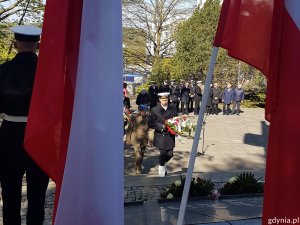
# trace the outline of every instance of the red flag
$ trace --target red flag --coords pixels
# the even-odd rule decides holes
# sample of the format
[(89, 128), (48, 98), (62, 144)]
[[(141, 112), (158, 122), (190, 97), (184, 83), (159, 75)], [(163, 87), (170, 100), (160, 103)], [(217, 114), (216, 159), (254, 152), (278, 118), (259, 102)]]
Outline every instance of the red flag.
[(300, 109), (298, 102), (298, 89), (300, 78), (300, 66), (299, 62), (300, 42), (300, 1), (296, 0), (249, 0), (245, 1), (239, 0), (224, 0), (218, 28), (214, 44), (217, 47), (222, 47), (228, 50), (228, 55), (247, 62), (260, 70), (267, 76), (268, 82), (266, 108), (266, 117), (270, 122), (269, 142), (267, 152), (266, 177), (263, 217), (263, 224), (267, 224), (274, 218), (281, 219), (282, 224), (288, 224), (288, 219), (293, 219), (299, 217), (300, 213), (300, 203), (299, 180), (300, 168), (298, 164), (300, 160), (300, 144), (296, 141), (300, 136), (300, 117), (296, 115)]
[(123, 107), (122, 94), (122, 21), (121, 0), (101, 0), (93, 1), (71, 0), (47, 0), (37, 72), (36, 77), (25, 138), (25, 146), (28, 153), (38, 164), (56, 183), (55, 210), (55, 225), (68, 224), (77, 225), (94, 224), (109, 225), (119, 225), (124, 222), (123, 207), (123, 124), (122, 111)]
[(56, 183), (56, 206), (59, 196), (64, 169), (72, 114), (74, 90), (76, 78), (79, 44), (81, 24), (82, 0), (68, 0), (64, 1), (56, 0), (48, 0), (46, 4), (45, 15), (42, 33), (37, 70), (27, 126), (24, 144), (27, 152), (34, 160)]

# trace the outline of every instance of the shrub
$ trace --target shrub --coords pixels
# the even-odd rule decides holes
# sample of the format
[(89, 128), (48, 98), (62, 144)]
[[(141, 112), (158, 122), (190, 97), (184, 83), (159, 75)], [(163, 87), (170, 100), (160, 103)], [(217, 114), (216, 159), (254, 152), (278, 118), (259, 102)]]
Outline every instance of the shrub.
[(246, 194), (251, 193), (263, 193), (264, 189), (264, 185), (262, 181), (259, 180), (261, 179), (256, 179), (252, 173), (241, 173), (239, 176), (230, 178), (228, 182), (220, 189), (220, 194), (223, 195)]
[[(192, 179), (189, 194), (189, 196), (208, 196), (214, 188), (214, 184), (209, 180), (202, 179), (198, 177)], [(177, 180), (165, 189), (166, 190), (161, 193), (161, 198), (166, 198), (181, 197), (183, 192), (185, 180), (185, 177), (180, 176), (180, 180)]]

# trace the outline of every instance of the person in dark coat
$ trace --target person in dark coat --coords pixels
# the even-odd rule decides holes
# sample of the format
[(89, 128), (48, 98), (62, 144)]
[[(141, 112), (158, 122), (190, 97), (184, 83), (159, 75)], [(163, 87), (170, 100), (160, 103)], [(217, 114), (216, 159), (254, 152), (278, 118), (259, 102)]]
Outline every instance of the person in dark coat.
[(234, 91), (233, 99), (234, 103), (233, 107), (232, 114), (236, 113), (236, 115), (239, 115), (240, 111), (240, 106), (244, 99), (245, 94), (241, 84), (239, 84), (237, 88)]
[(130, 102), (130, 100), (127, 96), (126, 98), (126, 93), (127, 92), (123, 91), (123, 105), (127, 111), (128, 110), (131, 108)]
[[(212, 106), (212, 86), (214, 85), (210, 84), (210, 90), (208, 100), (207, 99), (206, 111), (208, 114), (212, 114), (213, 113)], [(205, 89), (205, 86), (204, 87)], [(202, 93), (203, 95), (203, 92)]]
[(26, 172), (28, 206), (27, 213), (27, 224), (42, 225), (44, 220), (44, 211), (45, 195), (49, 180), (48, 176), (41, 170), (25, 151), (23, 147), (26, 123), (29, 109), (38, 57), (36, 53), (40, 36), (41, 30), (33, 26), (28, 26), (27, 25), (10, 28), (15, 34), (15, 40), (14, 45), (18, 53), (12, 60), (0, 65), (0, 113), (4, 113), (4, 118), (0, 130), (0, 181), (2, 189), (3, 213), (3, 224), (6, 225), (14, 224), (13, 225), (21, 224), (21, 217), (20, 213), (22, 192), (21, 194), (23, 176)]
[(190, 94), (190, 89), (189, 84), (187, 81), (185, 85), (181, 90), (181, 100), (182, 110), (182, 114), (186, 114), (187, 115), (189, 114), (188, 109), (189, 98)]
[(168, 82), (166, 79), (163, 83), (163, 85), (161, 85), (159, 89), (159, 93), (164, 93), (169, 92), (170, 94), (170, 85), (169, 87)]
[(151, 83), (151, 86), (149, 87), (150, 103), (150, 108), (152, 108), (156, 106), (157, 106), (158, 100), (158, 96), (157, 94), (159, 93), (159, 89), (154, 81), (149, 82)]
[(175, 135), (171, 134), (167, 129), (165, 125), (165, 121), (169, 119), (177, 116), (177, 109), (167, 104), (169, 100), (168, 97), (169, 93), (160, 93), (160, 99), (159, 97), (160, 104), (159, 104), (151, 110), (151, 113), (149, 121), (149, 127), (155, 129), (154, 136), (154, 146), (160, 150), (159, 163), (159, 176), (165, 176), (167, 172), (166, 163), (172, 158), (173, 154), (173, 150), (175, 146)]
[(145, 105), (149, 106), (150, 104), (150, 96), (147, 92), (146, 89), (142, 89), (140, 93), (138, 95), (136, 100), (136, 104), (139, 106), (140, 105)]
[(223, 108), (223, 115), (229, 115), (231, 110), (230, 107), (230, 106), (233, 101), (234, 90), (231, 88), (231, 84), (229, 83), (227, 83), (227, 85), (223, 92), (222, 96)]
[(220, 103), (221, 95), (222, 97), (222, 92), (220, 88), (219, 88), (217, 83), (214, 83), (211, 93), (212, 99), (212, 114), (214, 114), (218, 115), (219, 111), (218, 104)]
[(194, 100), (195, 104), (194, 111), (194, 115), (198, 115), (199, 114), (200, 104), (200, 103), (202, 99), (202, 91), (201, 89), (202, 81), (197, 81), (197, 85), (195, 87), (195, 91)]
[(179, 86), (179, 98), (180, 108), (180, 112), (183, 113), (184, 109), (184, 105), (181, 101), (181, 96), (182, 90), (185, 86), (185, 81), (182, 79), (181, 79), (178, 88)]
[(179, 110), (179, 104), (180, 94), (180, 90), (178, 86), (176, 85), (174, 80), (171, 81), (170, 92), (170, 105), (171, 105), (176, 108), (178, 114)]
[(190, 82), (190, 92), (189, 97), (188, 108), (189, 106), (188, 110), (189, 112), (193, 112), (194, 110), (194, 104), (195, 88), (195, 82), (196, 81), (192, 80)]

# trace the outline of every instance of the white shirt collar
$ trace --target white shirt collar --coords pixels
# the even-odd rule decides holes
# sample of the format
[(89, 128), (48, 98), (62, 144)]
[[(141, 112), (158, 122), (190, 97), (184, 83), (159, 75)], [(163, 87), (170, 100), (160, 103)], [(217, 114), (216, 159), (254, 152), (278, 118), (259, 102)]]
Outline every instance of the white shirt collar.
[(164, 111), (165, 109), (166, 111), (168, 106), (165, 106), (165, 107), (161, 105), (163, 109), (164, 107)]

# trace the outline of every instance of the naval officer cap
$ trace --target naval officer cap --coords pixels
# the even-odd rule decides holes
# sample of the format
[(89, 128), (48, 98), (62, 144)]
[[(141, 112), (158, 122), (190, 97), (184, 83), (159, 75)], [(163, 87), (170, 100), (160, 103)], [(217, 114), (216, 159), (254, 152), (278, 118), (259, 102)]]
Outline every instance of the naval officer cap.
[(168, 96), (171, 94), (168, 92), (161, 92), (163, 93), (158, 93), (159, 98), (162, 99), (168, 99)]
[(14, 33), (15, 37), (16, 40), (26, 42), (38, 42), (40, 39), (41, 31), (43, 31), (39, 28), (32, 25), (22, 25), (18, 26), (15, 26), (11, 28), (11, 31)]

